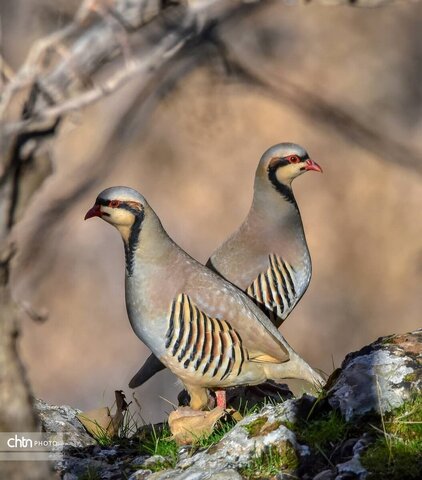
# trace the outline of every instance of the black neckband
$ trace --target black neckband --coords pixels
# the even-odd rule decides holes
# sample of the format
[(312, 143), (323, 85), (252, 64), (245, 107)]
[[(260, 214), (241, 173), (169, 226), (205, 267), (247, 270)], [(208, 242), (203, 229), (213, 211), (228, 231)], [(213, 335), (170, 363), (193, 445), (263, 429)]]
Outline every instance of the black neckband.
[(289, 164), (290, 162), (282, 157), (280, 160), (273, 163), (268, 167), (268, 176), (273, 186), (280, 194), (283, 198), (294, 206), (298, 211), (298, 206), (294, 196), (291, 188), (287, 185), (282, 183), (277, 179), (276, 172), (278, 169)]
[(128, 242), (124, 243), (125, 250), (126, 268), (128, 276), (130, 276), (133, 274), (134, 266), (134, 254), (137, 247), (139, 243), (142, 224), (144, 219), (144, 209), (139, 210), (134, 208), (124, 203), (119, 207), (127, 210), (133, 214), (136, 219), (131, 227)]

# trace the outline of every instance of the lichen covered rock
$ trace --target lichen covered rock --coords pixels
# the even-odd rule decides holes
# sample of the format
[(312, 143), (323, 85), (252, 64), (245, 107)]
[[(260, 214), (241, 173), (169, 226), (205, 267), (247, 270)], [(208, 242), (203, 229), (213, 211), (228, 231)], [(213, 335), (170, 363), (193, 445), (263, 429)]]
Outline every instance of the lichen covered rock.
[(44, 432), (60, 434), (63, 435), (66, 445), (80, 448), (98, 444), (94, 438), (87, 433), (81, 422), (77, 419), (77, 415), (82, 412), (67, 405), (57, 406), (48, 404), (42, 400), (36, 399), (34, 406), (35, 410), (40, 420), (41, 426)]
[[(173, 470), (155, 474), (149, 478), (153, 480), (205, 480), (218, 475), (228, 478), (226, 475), (234, 470), (242, 470), (268, 452), (276, 450), (280, 464), (280, 471), (285, 470), (290, 471), (292, 464), (298, 464), (301, 456), (309, 455), (309, 449), (298, 444), (295, 434), (284, 425), (285, 422), (295, 422), (298, 411), (298, 402), (294, 400), (289, 400), (282, 404), (267, 406), (259, 413), (246, 417), (241, 421), (216, 445), (204, 451), (197, 453), (191, 457), (182, 459)], [(211, 471), (213, 476), (209, 476)]]
[[(219, 440), (178, 447), (165, 426), (142, 427), (133, 438), (113, 438), (108, 446), (97, 445), (75, 417), (78, 411), (69, 407), (50, 406), (39, 400), (37, 406), (44, 429), (51, 432), (71, 431), (71, 443), (63, 452), (63, 460), (56, 463), (56, 468), (65, 480), (75, 480), (81, 477), (109, 480), (128, 478), (134, 480), (241, 480), (300, 478), (304, 480), (370, 480), (371, 467), (379, 474), (377, 478), (391, 478), (384, 475), (384, 466), (388, 467), (388, 474), (393, 473), (394, 480), (405, 478), (416, 480), (422, 479), (417, 469), (422, 471), (421, 444), (417, 429), (422, 419), (422, 403), (416, 394), (422, 393), (422, 329), (411, 333), (381, 338), (357, 352), (348, 355), (338, 373), (330, 378), (325, 393), (317, 398), (308, 395), (264, 406), (259, 412), (247, 415)], [(397, 447), (402, 456), (389, 463), (384, 461), (385, 435), (391, 433), (391, 439), (397, 439)], [(162, 456), (153, 448), (145, 449), (145, 444), (153, 433), (154, 442), (163, 441)], [(271, 385), (251, 390), (259, 405), (262, 392), (281, 388)], [(231, 426), (234, 421), (228, 417), (221, 422)], [(404, 415), (407, 421), (406, 428), (399, 423)], [(238, 390), (237, 396), (245, 394), (244, 390)], [(369, 413), (372, 417), (369, 423), (366, 417)], [(172, 451), (166, 450), (172, 441)]]
[(329, 391), (328, 400), (332, 408), (339, 409), (346, 420), (352, 420), (366, 415), (370, 413), (384, 413), (400, 406), (414, 393), (422, 391), (422, 328), (410, 333), (379, 338), (378, 340), (356, 352), (347, 355), (342, 365), (340, 374)]

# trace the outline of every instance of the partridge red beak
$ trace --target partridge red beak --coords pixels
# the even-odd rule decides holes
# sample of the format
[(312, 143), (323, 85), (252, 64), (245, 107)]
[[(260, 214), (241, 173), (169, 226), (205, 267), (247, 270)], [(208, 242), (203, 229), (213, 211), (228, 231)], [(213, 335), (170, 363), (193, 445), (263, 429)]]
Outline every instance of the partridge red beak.
[(305, 170), (311, 170), (322, 173), (323, 171), (321, 167), (315, 162), (311, 159), (310, 158), (306, 160), (305, 165)]
[(101, 210), (100, 205), (95, 204), (86, 214), (84, 218), (84, 220), (86, 220), (93, 217), (101, 217)]

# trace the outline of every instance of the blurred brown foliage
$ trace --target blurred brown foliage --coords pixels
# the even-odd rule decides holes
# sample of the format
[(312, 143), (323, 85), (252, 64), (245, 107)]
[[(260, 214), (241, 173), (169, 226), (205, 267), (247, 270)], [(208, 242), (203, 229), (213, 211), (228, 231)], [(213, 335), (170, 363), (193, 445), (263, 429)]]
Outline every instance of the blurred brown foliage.
[[(110, 130), (110, 120), (132, 103), (136, 90), (136, 80), (110, 97), (66, 119), (54, 148), (56, 170), (35, 198), (15, 233), (21, 246), (14, 274), (15, 294), (49, 310), (49, 320), (42, 325), (27, 321), (24, 327), (23, 354), (36, 395), (51, 403), (67, 403), (86, 410), (111, 399), (115, 389), (123, 389), (130, 398), (127, 383), (149, 352), (131, 331), (125, 312), (123, 248), (116, 233), (99, 222), (83, 223), (83, 215), (103, 187), (121, 184), (140, 189), (157, 212), (171, 237), (202, 263), (242, 220), (250, 206), (254, 171), (260, 155), (269, 145), (288, 140), (304, 145), (314, 159), (324, 167), (324, 175), (306, 174), (295, 182), (294, 189), (300, 207), (313, 260), (314, 274), (309, 290), (281, 330), (288, 340), (312, 365), (329, 372), (340, 363), (345, 354), (382, 335), (420, 327), (422, 259), (420, 204), (422, 199), (421, 164), (407, 161), (407, 147), (422, 157), (422, 45), (420, 41), (421, 3), (398, 3), (375, 9), (319, 6), (287, 6), (279, 2), (268, 2), (248, 17), (225, 23), (217, 32), (227, 45), (247, 54), (265, 75), (305, 92), (377, 129), (386, 145), (392, 139), (404, 149), (387, 158), (385, 152), (356, 141), (354, 129), (335, 124), (342, 121), (309, 113), (304, 96), (299, 103), (265, 88), (226, 63), (217, 44), (201, 50), (204, 57), (196, 68), (189, 68), (164, 96), (155, 108), (121, 129), (120, 146), (109, 167), (92, 163)], [(13, 68), (19, 66), (33, 41), (64, 25), (79, 2), (2, 0), (3, 52)], [(155, 420), (171, 409), (159, 396), (174, 400), (180, 386), (167, 370), (138, 390), (144, 418)], [(97, 168), (106, 178), (83, 194), (72, 199), (73, 188)]]

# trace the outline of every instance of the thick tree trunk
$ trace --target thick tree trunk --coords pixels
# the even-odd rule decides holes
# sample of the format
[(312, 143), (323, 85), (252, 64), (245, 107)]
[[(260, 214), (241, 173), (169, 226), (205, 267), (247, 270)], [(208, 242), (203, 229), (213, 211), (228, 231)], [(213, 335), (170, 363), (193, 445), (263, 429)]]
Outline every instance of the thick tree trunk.
[[(19, 327), (18, 329), (19, 315), (17, 307), (12, 299), (8, 284), (8, 273), (10, 258), (10, 249), (3, 249), (4, 259), (0, 252), (0, 432), (29, 432), (39, 430), (36, 418), (33, 411), (31, 392), (25, 374), (25, 370), (20, 359), (18, 351)], [(45, 462), (0, 461), (0, 478), (10, 480), (29, 480), (48, 479), (50, 475), (49, 465)]]

